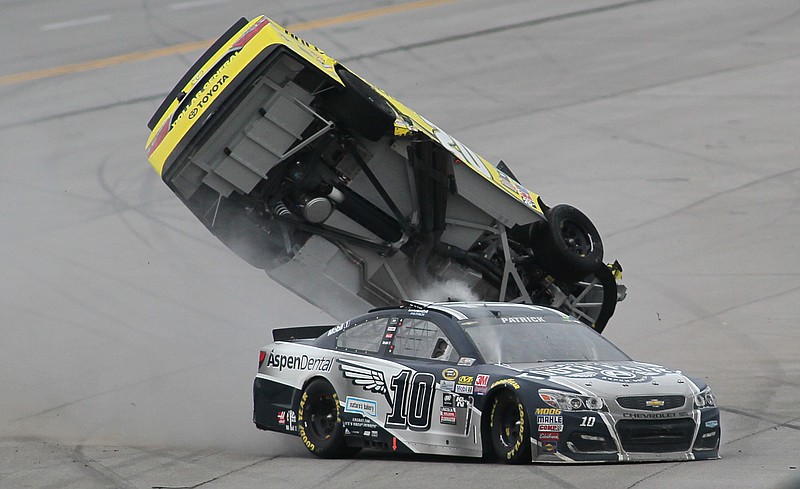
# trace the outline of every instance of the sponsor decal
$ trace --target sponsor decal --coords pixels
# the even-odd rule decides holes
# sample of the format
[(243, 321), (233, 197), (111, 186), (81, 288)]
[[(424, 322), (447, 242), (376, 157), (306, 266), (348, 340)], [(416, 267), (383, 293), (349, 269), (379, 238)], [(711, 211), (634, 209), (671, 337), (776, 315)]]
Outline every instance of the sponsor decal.
[(452, 368), (448, 368), (442, 371), (442, 377), (446, 380), (454, 381), (458, 377), (459, 373), (456, 369)]
[(715, 428), (719, 426), (719, 422), (716, 420), (705, 421), (705, 427), (708, 428)]
[(278, 424), (284, 426), (287, 431), (294, 432), (298, 430), (297, 421), (297, 416), (294, 410), (290, 410), (288, 411), (281, 411), (277, 413)]
[(685, 417), (689, 417), (692, 415), (687, 412), (679, 412), (677, 413), (623, 413), (623, 417), (633, 419), (663, 419)]
[(538, 431), (541, 432), (559, 432), (563, 431), (563, 424), (552, 424), (550, 425), (546, 424), (542, 424), (538, 426)]
[(442, 407), (440, 411), (440, 424), (447, 425), (457, 425), (457, 416), (456, 412), (454, 408)]
[(473, 399), (470, 397), (460, 396), (456, 396), (455, 401), (455, 407), (458, 408), (470, 408), (473, 404)]
[(458, 361), (458, 365), (461, 366), (469, 366), (473, 365), (476, 360), (474, 358), (468, 357), (460, 357)]
[(333, 358), (321, 357), (313, 357), (306, 355), (287, 355), (276, 353), (272, 349), (268, 357), (266, 367), (276, 368), (280, 371), (285, 369), (290, 370), (300, 370), (309, 371), (330, 372), (333, 361)]
[(328, 336), (330, 336), (340, 332), (346, 328), (349, 324), (349, 320), (348, 322), (342, 323), (328, 330), (327, 335)]
[(556, 432), (540, 432), (538, 435), (539, 440), (542, 441), (552, 441), (556, 442), (559, 440), (560, 434)]
[(458, 378), (458, 384), (471, 385), (474, 381), (474, 376), (471, 376), (463, 375)]
[(553, 424), (563, 424), (563, 416), (559, 415), (537, 415), (537, 424), (544, 425)]
[(455, 392), (458, 394), (473, 394), (473, 389), (474, 389), (472, 385), (467, 385), (457, 384), (455, 387)]
[(547, 367), (532, 369), (528, 373), (544, 376), (558, 376), (583, 379), (596, 379), (619, 383), (639, 383), (651, 381), (652, 378), (669, 374), (675, 374), (679, 372), (655, 365), (647, 364), (613, 365), (602, 363), (578, 364), (569, 364), (563, 363)]
[(396, 326), (389, 326), (387, 329), (388, 332), (395, 332), (397, 328)]
[(344, 411), (348, 413), (353, 413), (362, 414), (373, 417), (377, 416), (377, 402), (372, 400), (364, 399), (356, 397), (347, 396)]
[(557, 408), (536, 408), (535, 410), (535, 414), (540, 415), (559, 415), (561, 414), (561, 410)]
[(557, 445), (553, 443), (549, 442), (544, 442), (543, 444), (542, 442), (542, 447), (543, 451), (549, 453), (553, 453), (557, 451)]
[(439, 386), (442, 391), (452, 392), (454, 390), (455, 382), (451, 380), (444, 380), (440, 381)]
[(520, 316), (516, 317), (500, 317), (502, 323), (542, 323), (546, 322), (544, 317), (527, 316)]
[(507, 385), (512, 387), (515, 389), (520, 389), (520, 385), (519, 384), (516, 380), (508, 378), (509, 379), (502, 379), (495, 382), (491, 385), (491, 389), (493, 389), (498, 386), (503, 385)]
[(377, 424), (366, 418), (360, 417), (354, 417), (351, 419), (343, 419), (343, 425), (350, 428), (353, 433), (358, 434), (361, 428), (372, 429), (378, 428)]
[(454, 396), (453, 394), (448, 392), (443, 394), (443, 406), (446, 407), (453, 407), (454, 405)]
[(172, 122), (173, 129), (186, 113), (189, 120), (194, 119), (204, 107), (206, 107), (229, 80), (230, 76), (226, 74), (221, 74), (238, 55), (238, 52), (232, 55), (224, 62), (195, 95), (190, 102)]
[(397, 325), (401, 323), (400, 319), (396, 317), (392, 317), (389, 322), (390, 325)]
[(479, 374), (476, 376), (475, 383), (475, 387), (477, 388), (481, 388), (485, 389), (488, 388), (489, 375), (485, 374)]
[(385, 334), (384, 338), (387, 339), (391, 340), (394, 336), (394, 334), (390, 332)]

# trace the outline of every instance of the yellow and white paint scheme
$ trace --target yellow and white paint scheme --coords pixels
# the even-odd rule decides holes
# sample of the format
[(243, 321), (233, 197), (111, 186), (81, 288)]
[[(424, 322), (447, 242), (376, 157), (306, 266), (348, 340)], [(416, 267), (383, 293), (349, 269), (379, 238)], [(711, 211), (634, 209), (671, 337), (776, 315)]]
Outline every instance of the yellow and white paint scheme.
[[(183, 95), (193, 93), (197, 84), (204, 80), (204, 84), (193, 96), (192, 100), (176, 113), (183, 101), (176, 97), (155, 126), (148, 139), (146, 148), (150, 163), (159, 175), (163, 175), (167, 160), (180, 146), (195, 123), (201, 120), (213, 101), (224, 94), (236, 77), (242, 75), (264, 50), (276, 45), (287, 47), (338, 83), (343, 84), (334, 68), (339, 63), (317, 47), (285, 29), (265, 16), (259, 16), (251, 21), (237, 33), (203, 65), (182, 90)], [(538, 195), (530, 191), (453, 137), (379, 88), (369, 84), (383, 96), (396, 113), (394, 135), (399, 138), (421, 133), (439, 143), (462, 163), (501, 190), (526, 206), (542, 214), (544, 210), (539, 206)], [(205, 75), (213, 70), (211, 77)]]

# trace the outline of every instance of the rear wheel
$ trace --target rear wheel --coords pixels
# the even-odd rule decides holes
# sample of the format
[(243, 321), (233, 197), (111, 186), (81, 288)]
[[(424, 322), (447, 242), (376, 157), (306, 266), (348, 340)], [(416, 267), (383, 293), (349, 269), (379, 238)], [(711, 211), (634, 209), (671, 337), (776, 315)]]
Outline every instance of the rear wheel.
[(490, 414), (490, 429), (491, 445), (494, 455), (503, 462), (514, 464), (531, 463), (530, 429), (523, 404), (512, 391), (505, 390), (497, 395), (492, 401)]
[(318, 379), (311, 382), (303, 392), (298, 411), (299, 434), (307, 449), (317, 456), (324, 458), (339, 458), (351, 456), (358, 452), (358, 448), (348, 447), (345, 442), (338, 397), (332, 386), (326, 380)]

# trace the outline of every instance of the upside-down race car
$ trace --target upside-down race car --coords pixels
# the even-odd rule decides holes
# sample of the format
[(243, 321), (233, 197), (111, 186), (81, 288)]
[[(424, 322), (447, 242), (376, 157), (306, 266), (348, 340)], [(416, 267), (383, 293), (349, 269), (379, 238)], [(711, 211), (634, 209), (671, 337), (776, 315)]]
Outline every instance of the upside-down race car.
[(336, 326), (310, 326), (272, 330), (275, 342), (261, 349), (258, 373), (254, 382), (254, 421), (258, 428), (297, 435), (311, 452), (322, 457), (350, 457), (363, 447), (400, 452), (495, 458), (511, 463), (539, 462), (601, 462), (687, 460), (717, 458), (720, 438), (719, 412), (710, 389), (705, 383), (658, 365), (633, 361), (589, 326), (559, 311), (545, 307), (506, 303), (429, 303), (407, 300), (402, 307), (377, 309)]
[(251, 264), (265, 270), (272, 279), (342, 321), (371, 308), (390, 305), (412, 298), (510, 301), (544, 305), (559, 309), (602, 331), (624, 294), (619, 263), (604, 264), (601, 237), (587, 216), (569, 205), (547, 206), (539, 196), (524, 187), (505, 164), (494, 166), (411, 109), (365, 81), (314, 46), (262, 16), (250, 21), (241, 19), (213, 44), (169, 93), (148, 124), (151, 130), (146, 149), (151, 164), (174, 193), (217, 238)]

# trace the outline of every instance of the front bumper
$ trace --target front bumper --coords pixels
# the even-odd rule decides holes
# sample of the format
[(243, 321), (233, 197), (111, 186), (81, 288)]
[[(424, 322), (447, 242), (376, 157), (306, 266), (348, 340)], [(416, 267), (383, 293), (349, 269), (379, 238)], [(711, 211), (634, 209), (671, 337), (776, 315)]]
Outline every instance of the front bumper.
[[(667, 413), (637, 417), (629, 414), (625, 416), (586, 411), (580, 412), (566, 412), (561, 415), (563, 420), (561, 425), (549, 423), (537, 423), (534, 427), (539, 429), (532, 436), (532, 456), (534, 462), (638, 462), (701, 460), (718, 458), (721, 432), (719, 410), (715, 407), (696, 409), (688, 413)], [(551, 421), (546, 418), (537, 415), (538, 421)]]

